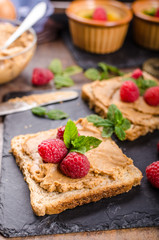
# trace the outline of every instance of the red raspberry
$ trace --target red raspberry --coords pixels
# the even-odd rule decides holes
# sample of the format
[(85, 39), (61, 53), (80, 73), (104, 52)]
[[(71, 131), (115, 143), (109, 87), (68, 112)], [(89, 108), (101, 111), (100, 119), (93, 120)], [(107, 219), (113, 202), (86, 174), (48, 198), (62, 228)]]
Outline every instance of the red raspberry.
[(127, 102), (133, 102), (137, 100), (139, 96), (139, 90), (137, 86), (134, 82), (130, 81), (125, 81), (122, 85), (120, 89), (120, 96), (122, 101)]
[(156, 11), (155, 17), (159, 17), (159, 7)]
[(93, 17), (92, 16), (93, 20), (106, 21), (107, 19), (107, 15), (105, 9), (101, 8), (102, 7), (98, 7), (94, 10)]
[(54, 163), (58, 163), (67, 155), (68, 151), (63, 141), (59, 139), (47, 139), (49, 140), (45, 140), (40, 144), (38, 146), (38, 151), (40, 155), (44, 161), (45, 162)]
[(65, 130), (65, 126), (61, 126), (63, 127), (58, 128), (58, 130), (56, 138), (59, 139), (63, 140), (63, 135)]
[(83, 154), (78, 153), (74, 152), (70, 152), (63, 160), (60, 164), (60, 168), (63, 173), (64, 174), (69, 177), (72, 178), (81, 178), (87, 175), (88, 172), (90, 167), (90, 163), (85, 155)]
[[(63, 135), (65, 130), (65, 126), (61, 126), (63, 127), (58, 128), (58, 130), (56, 138), (59, 139), (63, 140)], [(79, 136), (80, 136), (79, 132), (78, 135)]]
[(32, 84), (39, 86), (44, 85), (50, 82), (54, 77), (53, 73), (50, 70), (41, 68), (34, 68), (32, 76)]
[(146, 170), (146, 174), (147, 178), (154, 187), (159, 188), (159, 161), (155, 161), (157, 162), (154, 162), (148, 166), (147, 166)]
[(152, 88), (147, 89), (144, 95), (144, 99), (146, 102), (148, 104), (152, 106), (158, 106), (159, 104), (159, 86), (154, 86), (156, 87), (150, 87)]
[(131, 76), (132, 78), (137, 79), (142, 76), (143, 73), (142, 73), (141, 69), (138, 68), (134, 70)]

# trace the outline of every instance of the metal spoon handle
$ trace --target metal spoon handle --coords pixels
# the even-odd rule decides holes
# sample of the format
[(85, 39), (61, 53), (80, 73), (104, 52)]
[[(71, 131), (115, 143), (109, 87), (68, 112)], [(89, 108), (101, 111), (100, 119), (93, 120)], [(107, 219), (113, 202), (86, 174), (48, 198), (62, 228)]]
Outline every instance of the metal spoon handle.
[(6, 42), (2, 48), (1, 50), (4, 50), (6, 48), (13, 42), (21, 35), (32, 26), (40, 19), (43, 17), (46, 11), (47, 6), (45, 2), (41, 2), (35, 6), (28, 15), (17, 29), (10, 37)]

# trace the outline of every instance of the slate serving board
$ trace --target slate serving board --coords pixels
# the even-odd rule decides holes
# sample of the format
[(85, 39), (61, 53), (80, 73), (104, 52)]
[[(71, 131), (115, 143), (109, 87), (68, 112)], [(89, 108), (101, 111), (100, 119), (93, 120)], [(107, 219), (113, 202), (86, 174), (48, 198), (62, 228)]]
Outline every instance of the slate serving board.
[[(88, 231), (92, 231), (114, 229), (159, 226), (159, 199), (158, 190), (152, 187), (147, 181), (145, 174), (145, 169), (148, 164), (158, 159), (156, 145), (159, 139), (159, 130), (131, 142), (121, 142), (114, 138), (114, 139), (124, 152), (126, 154), (134, 160), (134, 164), (141, 170), (144, 175), (141, 186), (134, 187), (131, 191), (109, 199), (103, 199), (95, 203), (92, 203), (77, 207), (71, 210), (67, 210), (60, 214), (41, 217), (35, 216), (30, 206), (29, 191), (26, 183), (21, 172), (17, 166), (14, 158), (10, 152), (10, 142), (13, 137), (20, 134), (35, 133), (39, 131), (46, 130), (66, 124), (67, 120), (55, 121), (39, 118), (31, 114), (31, 110), (6, 116), (4, 122), (4, 139), (1, 177), (0, 188), (0, 233), (6, 237), (11, 237), (52, 234)], [(76, 120), (80, 117), (84, 117), (92, 112), (82, 100), (79, 98), (76, 100), (70, 101), (60, 104), (51, 105), (46, 108), (55, 108), (63, 110), (69, 114), (71, 119)], [(20, 96), (18, 93), (9, 95), (8, 97)]]
[(92, 67), (96, 68), (98, 63), (100, 62), (104, 62), (108, 64), (113, 65), (119, 68), (129, 68), (142, 67), (143, 62), (150, 58), (158, 58), (159, 56), (159, 55), (158, 51), (155, 51), (144, 48), (136, 44), (133, 39), (132, 32), (132, 27), (130, 24), (129, 30), (123, 45), (119, 50), (113, 53), (107, 54), (95, 54), (88, 52), (85, 51), (77, 47), (73, 44), (72, 39), (68, 30), (63, 31), (62, 34), (65, 43), (68, 48), (79, 66), (86, 70), (87, 69)]

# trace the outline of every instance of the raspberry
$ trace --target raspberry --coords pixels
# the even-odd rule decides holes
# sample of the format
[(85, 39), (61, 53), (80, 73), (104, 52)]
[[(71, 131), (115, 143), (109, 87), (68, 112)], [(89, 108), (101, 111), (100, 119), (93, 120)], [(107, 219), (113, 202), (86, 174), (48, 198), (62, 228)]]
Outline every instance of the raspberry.
[(40, 155), (44, 161), (45, 162), (54, 163), (58, 163), (67, 155), (68, 151), (63, 141), (59, 139), (47, 139), (49, 140), (45, 140), (40, 144), (38, 146), (38, 151)]
[(127, 102), (133, 102), (137, 100), (139, 96), (139, 90), (137, 86), (134, 82), (130, 81), (125, 81), (122, 85), (120, 89), (120, 96), (122, 101)]
[(78, 153), (74, 152), (70, 152), (63, 160), (60, 164), (60, 168), (63, 173), (64, 174), (69, 177), (72, 178), (81, 178), (87, 175), (88, 172), (90, 167), (90, 163), (85, 155), (83, 154)]
[(154, 187), (159, 188), (159, 161), (155, 161), (157, 162), (154, 162), (148, 166), (147, 166), (146, 170), (146, 174), (147, 178)]
[(65, 126), (61, 126), (63, 127), (58, 128), (58, 130), (56, 138), (59, 139), (63, 140), (63, 135), (65, 130)]
[(156, 87), (150, 87), (152, 88), (147, 89), (144, 95), (144, 99), (146, 102), (148, 104), (152, 106), (158, 106), (159, 104), (159, 86), (154, 86)]
[(159, 7), (156, 11), (155, 17), (159, 17)]
[(132, 78), (137, 79), (142, 76), (143, 73), (142, 73), (141, 69), (138, 68), (134, 70), (131, 76)]
[(98, 7), (94, 10), (93, 17), (92, 16), (93, 20), (106, 21), (107, 19), (107, 15), (105, 9), (101, 8), (102, 7)]
[(39, 86), (44, 85), (50, 82), (54, 77), (53, 73), (50, 70), (41, 68), (34, 68), (32, 76), (32, 84)]
[[(59, 139), (63, 140), (63, 135), (65, 130), (65, 126), (61, 126), (63, 127), (58, 128), (58, 130), (56, 138)], [(79, 132), (78, 135), (79, 136), (80, 136)]]

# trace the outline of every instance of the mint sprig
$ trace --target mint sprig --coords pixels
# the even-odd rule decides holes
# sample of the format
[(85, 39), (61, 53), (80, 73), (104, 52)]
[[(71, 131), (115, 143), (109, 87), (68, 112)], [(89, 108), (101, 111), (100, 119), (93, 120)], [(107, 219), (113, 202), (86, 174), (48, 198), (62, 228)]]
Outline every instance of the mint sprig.
[(71, 152), (77, 152), (83, 154), (84, 154), (88, 151), (99, 146), (99, 145), (102, 141), (94, 137), (88, 136), (82, 136), (84, 135), (78, 136), (78, 132), (77, 128), (75, 124), (72, 120), (68, 120), (68, 121), (65, 128), (64, 135), (64, 142), (66, 146), (69, 150)]
[(73, 80), (70, 76), (77, 74), (83, 71), (84, 70), (80, 67), (75, 65), (67, 67), (64, 69), (63, 70), (62, 62), (58, 59), (53, 59), (49, 65), (49, 70), (53, 72), (55, 76), (54, 79), (54, 83), (56, 88), (59, 89), (63, 87), (70, 87), (74, 85), (74, 81)]
[(132, 77), (127, 78), (123, 78), (124, 82), (125, 81), (131, 80), (132, 81), (138, 86), (139, 90), (141, 96), (143, 96), (146, 90), (151, 87), (157, 86), (157, 84), (154, 80), (144, 79), (142, 76), (137, 79), (131, 78)]
[(99, 70), (98, 70), (95, 68), (90, 68), (85, 71), (84, 75), (89, 79), (93, 81), (98, 80), (102, 80), (110, 78), (116, 76), (121, 76), (125, 74), (117, 68), (117, 67), (106, 64), (106, 63), (101, 62), (97, 64), (99, 65), (98, 66)]
[(103, 127), (102, 133), (102, 137), (107, 137), (105, 138), (111, 137), (113, 133), (122, 141), (125, 140), (126, 136), (125, 131), (129, 129), (131, 126), (131, 124), (129, 120), (123, 117), (122, 113), (121, 112), (116, 106), (116, 105), (113, 104), (109, 106), (107, 115), (107, 119), (104, 119), (95, 114), (89, 115), (87, 118), (88, 121), (93, 123), (95, 126), (99, 127)]
[(59, 120), (68, 118), (69, 116), (68, 114), (62, 111), (57, 109), (53, 109), (49, 111), (45, 110), (47, 109), (43, 107), (33, 107), (35, 108), (31, 108), (33, 109), (31, 110), (33, 114), (38, 116), (41, 117), (47, 117), (52, 120)]

